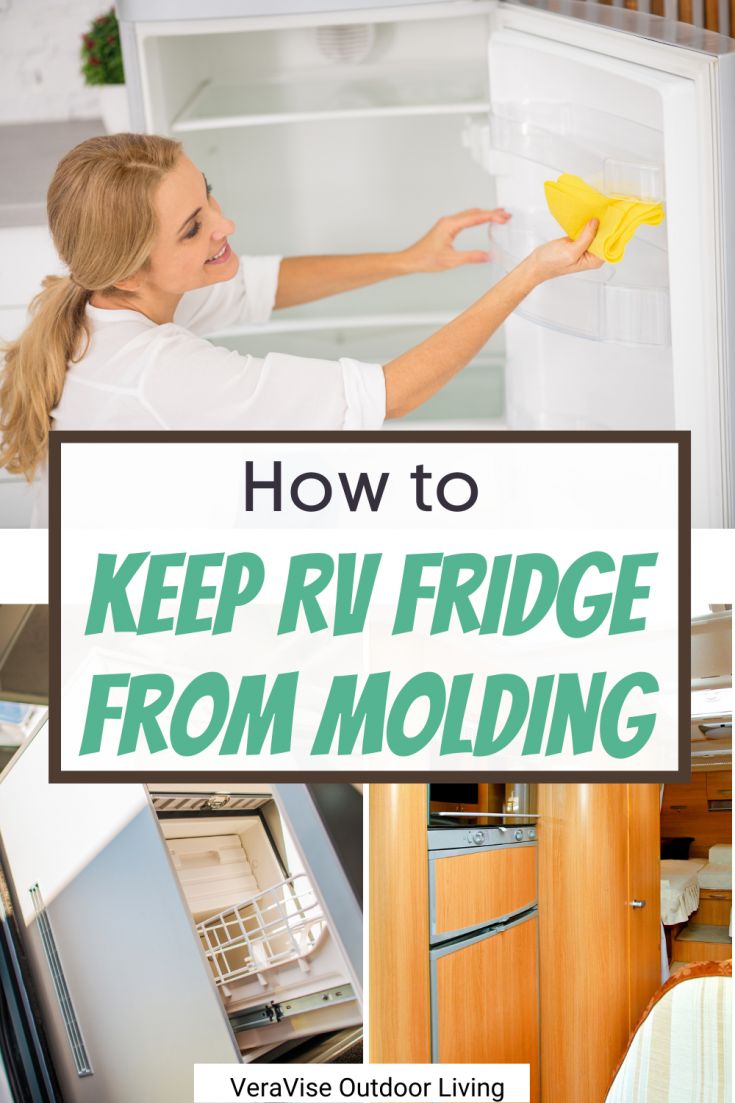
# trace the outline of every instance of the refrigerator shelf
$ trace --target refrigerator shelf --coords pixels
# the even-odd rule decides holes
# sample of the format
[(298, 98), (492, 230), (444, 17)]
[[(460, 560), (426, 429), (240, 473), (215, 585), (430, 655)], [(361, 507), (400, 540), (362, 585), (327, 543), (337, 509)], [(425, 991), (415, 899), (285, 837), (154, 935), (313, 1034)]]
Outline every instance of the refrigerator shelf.
[[(627, 246), (624, 259), (616, 265), (607, 264), (598, 269), (550, 280), (536, 288), (516, 309), (519, 315), (539, 325), (591, 340), (649, 346), (668, 346), (671, 342), (667, 252), (639, 236)], [(533, 215), (516, 214), (505, 226), (492, 226), (491, 234), (498, 256), (506, 271), (510, 271), (537, 246), (560, 235), (560, 228), (547, 212), (537, 212)]]
[(345, 65), (337, 68), (296, 70), (272, 78), (246, 83), (220, 83), (210, 80), (203, 82), (170, 126), (173, 134), (227, 128), (257, 126), (332, 119), (399, 115), (486, 114), (489, 109), (486, 66), (482, 63), (463, 63), (442, 62), (440, 66), (427, 63), (386, 62), (378, 66)]
[(306, 874), (297, 874), (197, 924), (197, 930), (218, 987), (293, 962), (308, 970), (307, 958), (314, 951), (326, 929), (326, 921), (321, 905), (316, 897)]
[(578, 103), (496, 103), (490, 116), (490, 144), (493, 149), (529, 160), (559, 171), (578, 175), (605, 193), (629, 195), (648, 200), (662, 200), (665, 196), (663, 136), (658, 130), (608, 113), (590, 109)]

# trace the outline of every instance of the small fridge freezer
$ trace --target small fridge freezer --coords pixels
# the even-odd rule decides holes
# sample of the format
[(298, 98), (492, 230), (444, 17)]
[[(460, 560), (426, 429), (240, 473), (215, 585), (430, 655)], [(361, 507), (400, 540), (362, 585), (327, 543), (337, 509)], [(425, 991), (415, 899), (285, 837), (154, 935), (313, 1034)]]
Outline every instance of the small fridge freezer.
[(432, 1061), (444, 1063), (529, 1063), (532, 1102), (537, 1103), (539, 1087), (539, 1024), (537, 830), (534, 822), (514, 825), (430, 828), (428, 833), (430, 942), (431, 1040)]
[(354, 856), (362, 851), (362, 797), (350, 786), (305, 786), (238, 785), (216, 790), (196, 782), (146, 787), (135, 784), (49, 784), (48, 740), (45, 726), (32, 737), (6, 768), (0, 781), (0, 873), (7, 883), (0, 916), (9, 916), (21, 939), (28, 968), (29, 990), (66, 1103), (164, 1103), (190, 1097), (194, 1063), (347, 1059), (361, 1038), (362, 914)]
[(415, 3), (234, 0), (211, 1), (121, 0), (118, 5), (134, 127), (175, 136), (212, 182), (223, 208), (238, 224), (234, 245), (241, 252), (294, 254), (387, 250), (410, 244), (441, 215), (467, 207), (505, 205), (514, 215), (507, 227), (493, 227), (494, 266), (474, 265), (438, 275), (415, 275), (277, 313), (265, 329), (233, 329), (214, 338), (252, 354), (277, 351), (383, 362), (415, 344), (459, 312), (538, 243), (561, 233), (544, 208), (543, 181), (571, 171), (605, 191), (661, 200), (667, 215), (662, 225), (641, 230), (619, 265), (549, 283), (535, 291), (470, 366), (412, 418), (423, 426), (603, 430), (681, 429), (692, 431), (694, 524), (706, 528), (733, 524), (733, 363), (735, 356), (735, 209), (735, 41), (647, 14), (576, 0), (524, 3), (490, 0)]

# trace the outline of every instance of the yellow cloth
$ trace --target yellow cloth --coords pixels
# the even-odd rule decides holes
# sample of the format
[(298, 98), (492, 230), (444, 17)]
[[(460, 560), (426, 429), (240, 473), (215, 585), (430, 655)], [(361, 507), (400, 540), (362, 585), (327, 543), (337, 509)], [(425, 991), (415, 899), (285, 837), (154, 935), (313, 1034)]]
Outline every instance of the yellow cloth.
[(589, 251), (603, 260), (616, 263), (623, 258), (625, 248), (638, 228), (644, 224), (659, 225), (664, 217), (663, 206), (659, 203), (642, 201), (635, 198), (620, 196), (607, 196), (593, 188), (578, 177), (570, 174), (562, 174), (557, 181), (548, 181), (544, 184), (547, 204), (551, 213), (569, 237), (575, 240), (590, 219), (599, 219), (599, 227)]

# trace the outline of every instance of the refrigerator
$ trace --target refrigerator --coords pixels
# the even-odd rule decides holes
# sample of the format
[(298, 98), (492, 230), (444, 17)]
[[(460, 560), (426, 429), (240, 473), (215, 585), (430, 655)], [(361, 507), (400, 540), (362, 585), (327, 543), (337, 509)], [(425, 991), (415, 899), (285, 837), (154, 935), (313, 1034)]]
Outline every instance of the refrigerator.
[[(439, 216), (469, 207), (506, 206), (513, 220), (492, 230), (492, 263), (403, 278), (276, 313), (265, 328), (238, 327), (211, 336), (218, 342), (258, 356), (270, 350), (384, 362), (412, 346), (460, 312), (537, 244), (562, 233), (545, 208), (543, 182), (570, 171), (606, 192), (662, 201), (667, 215), (661, 226), (640, 229), (621, 263), (547, 283), (532, 293), (470, 366), (408, 421), (417, 427), (564, 430), (691, 430), (693, 525), (714, 528), (733, 524), (733, 369), (735, 357), (735, 213), (731, 202), (735, 173), (735, 41), (655, 16), (577, 0), (523, 3), (494, 0), (401, 3), (237, 0), (123, 0), (118, 4), (133, 128), (175, 136), (209, 179), (224, 210), (238, 224), (233, 244), (241, 252), (293, 255), (399, 249), (422, 235)], [(484, 247), (488, 231), (478, 228), (459, 240), (460, 247)]]
[(534, 822), (516, 826), (431, 827), (428, 832), (430, 941), (429, 952), (431, 1007), (431, 1052), (434, 1063), (529, 1063), (532, 1103), (539, 1098), (539, 1022), (537, 829)]
[(57, 1081), (65, 1103), (127, 1103), (134, 1098), (159, 1103), (190, 1097), (194, 1063), (353, 1060), (362, 1033), (362, 916), (361, 903), (362, 797), (351, 786), (239, 785), (217, 789), (183, 779), (180, 785), (53, 785), (48, 783), (48, 739), (45, 725), (26, 743), (0, 779), (1, 972), (10, 930), (15, 934), (25, 974), (19, 1003), (37, 1010), (31, 1021), (40, 1038), (35, 1047), (47, 1053), (47, 1082)]

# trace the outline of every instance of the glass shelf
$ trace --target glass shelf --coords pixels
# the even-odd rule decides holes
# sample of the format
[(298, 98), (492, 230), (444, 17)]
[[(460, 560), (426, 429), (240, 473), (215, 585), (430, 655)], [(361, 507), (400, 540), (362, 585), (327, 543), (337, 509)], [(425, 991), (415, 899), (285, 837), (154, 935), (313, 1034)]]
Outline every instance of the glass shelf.
[(278, 124), (299, 121), (386, 115), (397, 115), (487, 113), (489, 109), (487, 89), (487, 70), (484, 63), (443, 63), (439, 66), (422, 63), (385, 63), (379, 66), (350, 65), (328, 70), (307, 69), (271, 79), (241, 84), (206, 81), (170, 125), (174, 134), (223, 128)]
[[(667, 252), (638, 236), (627, 245), (624, 259), (616, 265), (607, 264), (599, 269), (547, 281), (534, 290), (517, 309), (518, 314), (539, 325), (596, 341), (612, 341), (638, 345), (665, 346), (670, 345), (670, 319)], [(508, 272), (539, 245), (560, 235), (560, 228), (547, 212), (538, 211), (529, 215), (517, 214), (505, 226), (493, 225), (491, 234), (498, 260)]]
[(662, 200), (665, 194), (663, 136), (658, 130), (603, 112), (568, 103), (541, 103), (529, 101), (521, 103), (503, 103), (494, 105), (490, 118), (491, 147), (569, 174), (578, 175), (605, 193), (630, 195), (649, 200)]

